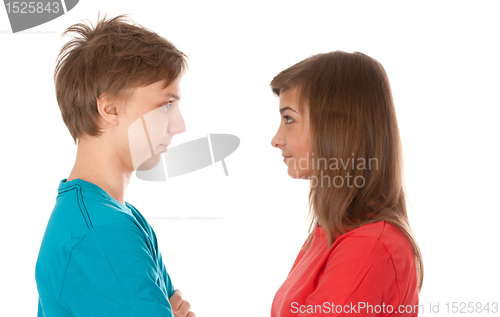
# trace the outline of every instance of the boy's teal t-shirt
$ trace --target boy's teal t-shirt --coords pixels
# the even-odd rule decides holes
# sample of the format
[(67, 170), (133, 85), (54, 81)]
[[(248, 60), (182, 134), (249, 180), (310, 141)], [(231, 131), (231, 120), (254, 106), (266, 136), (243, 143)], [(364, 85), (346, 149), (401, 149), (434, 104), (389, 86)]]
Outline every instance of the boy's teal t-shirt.
[(38, 309), (38, 316), (50, 317), (71, 316), (129, 316), (140, 317), (173, 316), (168, 299), (175, 292), (158, 248), (155, 234), (151, 226), (135, 207), (126, 202), (124, 206), (95, 184), (79, 179), (68, 181), (64, 178), (59, 185), (56, 203), (47, 225), (37, 260), (35, 274), (39, 296)]

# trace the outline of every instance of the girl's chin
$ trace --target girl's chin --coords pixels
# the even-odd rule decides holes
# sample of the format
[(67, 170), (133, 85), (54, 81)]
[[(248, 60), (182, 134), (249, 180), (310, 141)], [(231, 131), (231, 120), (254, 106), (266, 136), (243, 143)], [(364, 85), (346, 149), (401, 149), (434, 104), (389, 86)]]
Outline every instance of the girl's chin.
[(305, 171), (297, 171), (289, 169), (288, 171), (288, 175), (292, 178), (297, 179), (310, 179), (310, 174)]

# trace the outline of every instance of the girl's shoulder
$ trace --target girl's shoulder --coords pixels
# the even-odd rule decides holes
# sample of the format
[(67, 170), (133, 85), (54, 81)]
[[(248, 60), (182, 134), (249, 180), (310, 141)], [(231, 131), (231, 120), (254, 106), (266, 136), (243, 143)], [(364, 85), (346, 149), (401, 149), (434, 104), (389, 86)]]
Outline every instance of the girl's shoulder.
[(386, 221), (378, 221), (378, 222), (366, 224), (351, 230), (339, 237), (335, 243), (341, 244), (342, 243), (357, 241), (357, 243), (362, 244), (380, 243), (391, 256), (396, 257), (406, 257), (411, 256), (413, 259), (413, 250), (410, 242), (404, 232), (394, 224)]

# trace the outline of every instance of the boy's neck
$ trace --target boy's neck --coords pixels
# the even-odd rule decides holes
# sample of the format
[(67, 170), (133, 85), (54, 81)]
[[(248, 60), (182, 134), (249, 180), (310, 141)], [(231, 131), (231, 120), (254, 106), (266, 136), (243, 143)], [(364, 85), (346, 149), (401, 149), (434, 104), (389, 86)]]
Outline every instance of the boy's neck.
[(125, 206), (124, 194), (129, 183), (132, 172), (126, 170), (123, 163), (118, 159), (120, 155), (108, 147), (105, 147), (103, 143), (90, 142), (83, 140), (79, 140), (76, 160), (73, 168), (67, 179), (67, 182), (77, 178), (93, 183), (98, 186), (112, 197)]

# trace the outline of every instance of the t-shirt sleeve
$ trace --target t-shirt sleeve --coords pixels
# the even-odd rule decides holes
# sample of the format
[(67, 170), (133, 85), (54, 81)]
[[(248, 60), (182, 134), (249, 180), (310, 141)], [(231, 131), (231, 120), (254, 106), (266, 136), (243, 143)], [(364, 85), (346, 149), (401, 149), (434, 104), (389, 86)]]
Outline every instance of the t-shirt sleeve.
[[(306, 307), (317, 307), (321, 306), (321, 313), (304, 310), (296, 316), (302, 317), (309, 316), (321, 316), (327, 314), (335, 316), (386, 316), (390, 315), (384, 306), (390, 305), (394, 307), (399, 300), (399, 291), (397, 285), (397, 279), (395, 267), (391, 255), (387, 250), (382, 242), (372, 237), (349, 237), (340, 243), (328, 258), (323, 274), (319, 278), (317, 288), (306, 300)], [(385, 310), (385, 314), (378, 309)]]
[(60, 302), (71, 314), (77, 317), (82, 316), (124, 316), (173, 317), (168, 299), (168, 295), (158, 285), (161, 281), (162, 268), (157, 267), (156, 254), (148, 242), (143, 231), (133, 224), (114, 224), (93, 228), (87, 234), (72, 250), (60, 294)]

